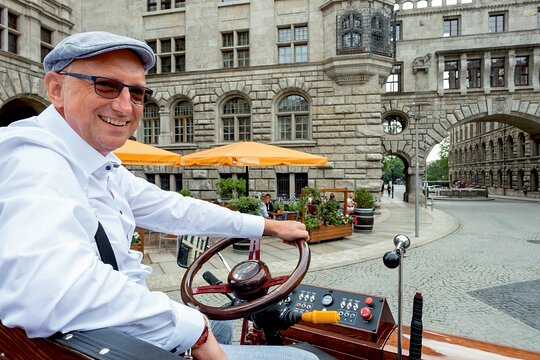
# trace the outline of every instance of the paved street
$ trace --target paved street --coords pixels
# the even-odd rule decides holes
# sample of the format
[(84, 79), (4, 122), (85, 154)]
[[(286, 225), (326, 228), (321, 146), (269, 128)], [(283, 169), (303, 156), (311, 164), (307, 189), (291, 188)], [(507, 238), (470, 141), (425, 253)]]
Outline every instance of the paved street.
[[(540, 204), (533, 202), (497, 200), (491, 201), (435, 201), (435, 207), (459, 218), (460, 228), (449, 236), (419, 247), (414, 247), (415, 238), (411, 237), (412, 244), (404, 263), (404, 322), (410, 321), (414, 293), (418, 291), (424, 293), (424, 328), (507, 345), (540, 351), (540, 231), (537, 220), (540, 210)], [(308, 273), (303, 282), (324, 285), (331, 284), (337, 288), (369, 293), (388, 297), (394, 315), (397, 320), (397, 270), (386, 269), (381, 260), (373, 260), (332, 270), (324, 270)]]
[[(404, 262), (404, 324), (410, 323), (413, 297), (418, 290), (424, 294), (424, 328), (540, 352), (540, 229), (534, 220), (540, 213), (540, 203), (498, 199), (470, 200), (435, 200), (435, 209), (420, 207), (420, 238), (414, 238), (414, 205), (401, 202), (403, 187), (397, 186), (394, 198), (382, 197), (380, 212), (376, 217), (373, 232), (368, 234), (356, 234), (341, 240), (312, 245), (312, 263), (303, 283), (326, 286), (387, 297), (394, 316), (397, 321), (397, 269), (387, 269), (382, 262), (383, 253), (393, 248), (392, 237), (401, 232), (410, 236), (412, 245)], [(182, 274), (171, 253), (148, 253), (149, 258), (156, 273), (147, 281), (152, 289), (166, 291), (172, 299), (179, 300), (178, 286)], [(261, 257), (268, 262), (274, 276), (289, 273), (296, 262), (296, 250), (284, 246), (280, 241), (265, 239)], [(225, 255), (232, 265), (240, 258), (245, 260), (245, 255), (230, 253)], [(222, 265), (214, 271), (223, 281), (225, 272)], [(214, 300), (224, 304), (227, 299), (220, 297)]]

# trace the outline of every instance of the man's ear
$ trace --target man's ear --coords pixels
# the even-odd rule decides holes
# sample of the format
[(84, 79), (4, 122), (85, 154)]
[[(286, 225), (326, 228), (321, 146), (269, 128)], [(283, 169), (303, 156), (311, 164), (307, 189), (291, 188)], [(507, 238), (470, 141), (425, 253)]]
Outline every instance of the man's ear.
[(64, 81), (64, 77), (54, 72), (48, 72), (45, 76), (44, 80), (48, 95), (50, 101), (51, 101), (55, 108), (59, 109), (64, 107), (63, 103), (64, 101), (63, 93)]

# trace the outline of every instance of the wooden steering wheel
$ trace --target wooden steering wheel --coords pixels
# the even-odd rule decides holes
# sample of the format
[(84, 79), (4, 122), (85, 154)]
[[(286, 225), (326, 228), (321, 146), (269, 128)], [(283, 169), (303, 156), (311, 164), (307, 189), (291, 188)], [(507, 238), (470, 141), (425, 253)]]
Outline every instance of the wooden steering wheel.
[[(304, 277), (309, 267), (310, 261), (310, 250), (308, 244), (303, 239), (293, 243), (299, 249), (299, 259), (296, 267), (290, 275), (272, 278), (266, 264), (260, 260), (260, 239), (251, 240), (248, 260), (242, 262), (233, 267), (228, 276), (228, 284), (212, 285), (192, 288), (194, 276), (210, 258), (227, 247), (244, 239), (238, 238), (227, 238), (219, 241), (199, 256), (189, 267), (183, 277), (180, 290), (181, 296), (186, 305), (196, 308), (210, 318), (220, 320), (230, 320), (248, 317), (268, 307), (284, 298), (297, 287)], [(195, 295), (204, 294), (216, 294), (219, 293), (232, 293), (238, 298), (246, 301), (238, 305), (231, 305), (224, 307), (214, 307), (203, 304), (195, 299)], [(273, 286), (279, 286), (271, 292), (267, 291)]]

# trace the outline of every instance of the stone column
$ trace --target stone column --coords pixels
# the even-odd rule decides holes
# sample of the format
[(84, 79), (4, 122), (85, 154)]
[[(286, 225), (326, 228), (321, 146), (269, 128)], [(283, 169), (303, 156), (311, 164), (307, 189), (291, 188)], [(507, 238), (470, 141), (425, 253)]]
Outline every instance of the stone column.
[(515, 72), (515, 67), (516, 63), (515, 54), (515, 49), (514, 51), (513, 49), (508, 51), (507, 65), (506, 81), (507, 79), (507, 86), (509, 93), (514, 93), (515, 91), (515, 78), (514, 80)]
[(487, 52), (484, 52), (484, 59), (483, 74), (482, 78), (484, 91), (485, 94), (489, 94), (491, 91), (490, 79), (491, 65), (491, 54), (489, 51), (485, 51)]

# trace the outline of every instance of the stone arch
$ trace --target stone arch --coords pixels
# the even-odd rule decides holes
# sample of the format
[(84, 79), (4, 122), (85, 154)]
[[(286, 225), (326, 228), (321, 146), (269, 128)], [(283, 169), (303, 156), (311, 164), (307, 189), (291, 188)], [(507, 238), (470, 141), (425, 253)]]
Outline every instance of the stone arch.
[(43, 111), (48, 105), (47, 101), (37, 96), (29, 94), (23, 94), (10, 99), (5, 102), (0, 109), (0, 127), (9, 125), (11, 122), (37, 115)]

